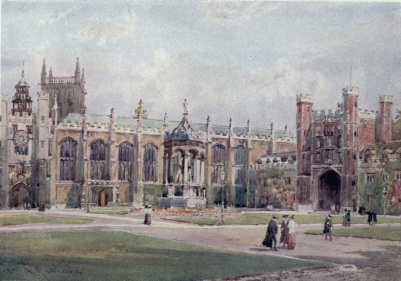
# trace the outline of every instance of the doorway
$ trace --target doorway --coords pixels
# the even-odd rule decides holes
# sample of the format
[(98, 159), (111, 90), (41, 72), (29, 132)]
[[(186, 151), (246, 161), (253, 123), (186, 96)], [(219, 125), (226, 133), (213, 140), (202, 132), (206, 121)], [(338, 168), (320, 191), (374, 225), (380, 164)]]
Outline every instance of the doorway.
[(103, 207), (107, 206), (108, 196), (107, 191), (103, 190), (101, 190), (98, 194), (98, 206)]
[(318, 209), (323, 210), (330, 210), (332, 205), (340, 205), (340, 200), (341, 180), (340, 175), (333, 170), (329, 170), (320, 176), (319, 180), (318, 199)]

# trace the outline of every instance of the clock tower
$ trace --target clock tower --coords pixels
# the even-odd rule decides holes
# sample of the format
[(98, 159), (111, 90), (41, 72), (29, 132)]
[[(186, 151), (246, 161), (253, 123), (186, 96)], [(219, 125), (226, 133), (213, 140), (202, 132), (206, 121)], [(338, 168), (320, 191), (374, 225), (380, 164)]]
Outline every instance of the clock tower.
[(32, 186), (31, 175), (33, 171), (32, 158), (35, 154), (34, 135), (35, 134), (34, 125), (35, 113), (32, 112), (32, 99), (29, 93), (29, 86), (24, 77), (24, 69), (22, 69), (21, 77), (15, 87), (15, 92), (11, 101), (12, 105), (11, 112), (1, 117), (6, 117), (5, 124), (7, 131), (5, 138), (1, 140), (6, 148), (6, 162), (2, 166), (2, 176), (6, 178), (0, 191), (0, 194), (3, 194), (0, 199), (0, 207), (19, 208), (25, 207), (29, 204), (34, 206), (34, 193)]

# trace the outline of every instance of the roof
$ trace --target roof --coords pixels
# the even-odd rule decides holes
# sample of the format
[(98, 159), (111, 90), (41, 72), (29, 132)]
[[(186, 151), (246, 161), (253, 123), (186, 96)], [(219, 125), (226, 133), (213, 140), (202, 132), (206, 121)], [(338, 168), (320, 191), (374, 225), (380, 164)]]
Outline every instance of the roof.
[[(104, 115), (86, 114), (86, 121), (89, 126), (99, 125), (103, 124), (107, 126), (109, 125), (110, 119), (110, 115)], [(138, 119), (131, 117), (116, 116), (114, 119), (116, 128), (121, 127), (135, 129), (137, 126)], [(140, 119), (140, 124), (142, 128), (158, 129), (163, 130), (164, 128), (164, 121), (157, 119)], [(180, 121), (166, 121), (167, 129), (178, 138), (183, 137), (182, 132), (178, 134), (179, 127), (182, 129), (184, 118)], [(77, 123), (80, 127), (82, 124), (83, 115), (79, 113), (70, 113), (62, 119), (60, 123)], [(250, 136), (253, 137), (267, 138), (271, 136), (271, 129), (256, 128), (250, 127)], [(227, 135), (229, 131), (229, 125), (224, 125), (212, 124), (211, 129), (212, 133), (218, 135)], [(201, 132), (206, 133), (207, 129), (206, 124), (200, 123), (190, 123), (190, 133)], [(247, 127), (233, 127), (232, 129), (234, 134), (238, 136), (247, 136)], [(276, 138), (280, 138), (286, 136), (286, 132), (283, 130), (275, 130), (274, 133)], [(294, 137), (290, 132), (289, 137)]]

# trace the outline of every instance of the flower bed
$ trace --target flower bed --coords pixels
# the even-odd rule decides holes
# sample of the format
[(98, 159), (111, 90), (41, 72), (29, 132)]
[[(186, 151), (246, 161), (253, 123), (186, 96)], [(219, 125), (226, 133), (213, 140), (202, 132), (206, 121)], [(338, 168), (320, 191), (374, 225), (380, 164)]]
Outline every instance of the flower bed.
[[(161, 208), (156, 208), (154, 211), (155, 213), (167, 215), (202, 215), (215, 214), (219, 214), (221, 210), (219, 209), (221, 208), (209, 208), (203, 209), (191, 208), (179, 209), (169, 208), (165, 209)], [(240, 211), (231, 209), (224, 209), (224, 213), (229, 214), (240, 214)]]

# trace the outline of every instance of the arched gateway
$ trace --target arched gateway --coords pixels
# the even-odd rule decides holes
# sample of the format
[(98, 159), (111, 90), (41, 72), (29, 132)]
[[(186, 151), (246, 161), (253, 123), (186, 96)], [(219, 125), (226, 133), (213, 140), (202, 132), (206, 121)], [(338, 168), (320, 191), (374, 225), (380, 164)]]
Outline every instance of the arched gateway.
[(9, 204), (11, 208), (18, 208), (24, 206), (24, 204), (31, 202), (30, 198), (30, 194), (31, 190), (30, 186), (29, 186), (23, 182), (20, 181), (15, 184), (14, 185), (10, 190), (10, 195), (9, 200), (10, 200)]
[(322, 174), (319, 178), (318, 183), (318, 210), (330, 210), (332, 205), (340, 205), (341, 183), (341, 178), (339, 174), (333, 170), (328, 170)]

